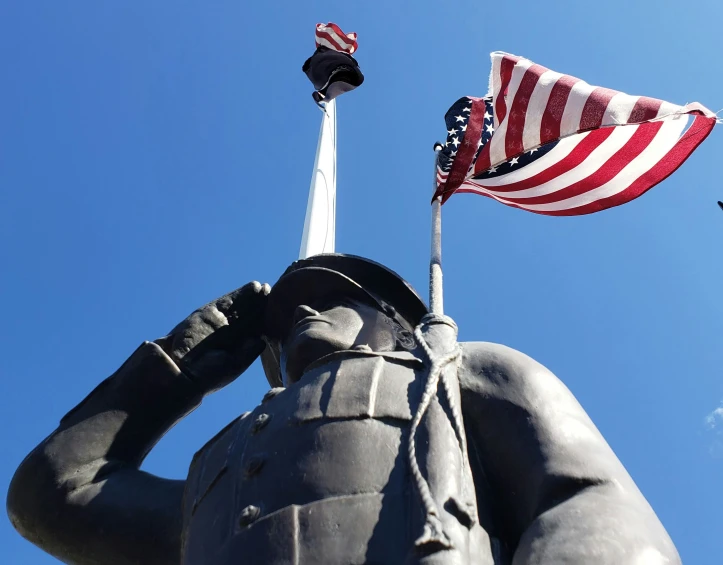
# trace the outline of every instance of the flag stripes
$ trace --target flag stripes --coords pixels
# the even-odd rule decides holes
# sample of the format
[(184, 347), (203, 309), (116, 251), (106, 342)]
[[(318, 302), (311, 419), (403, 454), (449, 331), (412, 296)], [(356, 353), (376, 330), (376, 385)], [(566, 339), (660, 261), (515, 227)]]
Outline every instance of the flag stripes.
[(353, 32), (346, 34), (335, 24), (330, 22), (327, 24), (318, 23), (316, 27), (316, 43), (317, 47), (322, 46), (341, 52), (347, 53), (351, 55), (355, 52), (358, 46), (357, 39), (357, 34)]
[[(497, 52), (492, 54), (490, 93), (485, 99), (461, 98), (445, 117), (449, 135), (438, 164), (438, 192), (445, 202), (454, 192), (470, 192), (487, 196), (507, 205), (542, 214), (555, 215), (586, 214), (624, 203), (642, 194), (677, 169), (710, 132), (716, 122), (716, 115), (698, 103), (680, 106), (644, 96), (631, 96), (615, 90), (594, 86), (574, 77), (557, 73), (523, 58)], [(472, 113), (462, 111), (463, 106), (475, 106), (485, 105), (483, 127), (469, 127)], [(474, 153), (464, 147), (476, 147)]]

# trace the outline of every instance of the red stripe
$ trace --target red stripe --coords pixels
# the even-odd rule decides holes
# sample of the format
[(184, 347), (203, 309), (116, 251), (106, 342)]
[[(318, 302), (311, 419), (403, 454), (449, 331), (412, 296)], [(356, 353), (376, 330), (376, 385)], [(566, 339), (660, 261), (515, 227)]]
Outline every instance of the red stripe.
[(625, 190), (615, 195), (575, 208), (552, 212), (541, 212), (542, 214), (564, 216), (589, 214), (626, 203), (640, 196), (675, 172), (711, 132), (716, 122), (716, 118), (707, 117), (696, 111), (697, 116), (686, 132), (671, 150), (650, 170), (635, 181)]
[(628, 124), (641, 122), (650, 120), (656, 117), (661, 105), (664, 101), (646, 97), (640, 97), (636, 103), (627, 121)]
[(520, 154), (523, 150), (523, 135), (526, 115), (528, 108), (530, 98), (538, 82), (541, 75), (549, 69), (535, 64), (530, 67), (525, 73), (521, 81), (513, 100), (508, 118), (508, 122), (505, 140), (505, 152), (507, 156), (512, 156)]
[(602, 123), (603, 116), (611, 99), (619, 92), (617, 91), (601, 87), (596, 87), (588, 97), (581, 115), (579, 131), (585, 131), (600, 127)]
[(541, 121), (541, 129), (540, 136), (541, 144), (551, 141), (557, 140), (560, 136), (561, 121), (564, 111), (571, 89), (580, 80), (568, 75), (563, 75), (557, 81), (553, 87)]
[[(582, 141), (565, 157), (551, 166), (537, 174), (527, 179), (500, 186), (491, 186), (487, 188), (496, 192), (509, 192), (534, 188), (540, 185), (550, 181), (570, 171), (579, 165), (599, 146), (612, 134), (614, 128), (601, 128), (588, 133)], [(483, 180), (478, 183), (483, 185)]]
[(491, 137), (486, 144), (482, 149), (475, 163), (474, 172), (475, 175), (483, 173), (491, 167), (490, 147)]
[(444, 203), (464, 181), (477, 151), (482, 132), (482, 128), (484, 124), (484, 114), (486, 110), (486, 105), (483, 99), (470, 97), (471, 105), (470, 117), (467, 124), (464, 139), (458, 149), (451, 169), (444, 185), (436, 191), (433, 200), (442, 193), (442, 203)]
[(505, 98), (514, 67), (517, 62), (520, 58), (506, 55), (501, 59), (500, 72), (500, 89), (494, 104), (495, 120), (498, 124), (503, 121), (507, 111), (507, 107)]
[(659, 121), (651, 122), (638, 126), (635, 132), (626, 143), (591, 175), (560, 190), (552, 193), (532, 198), (504, 198), (511, 202), (526, 205), (548, 204), (565, 200), (569, 198), (575, 197), (595, 189), (610, 181), (648, 147), (664, 123)]
[[(485, 196), (494, 200), (496, 200), (490, 195), (481, 191), (477, 187), (476, 189), (473, 185), (469, 185), (465, 183), (454, 193), (457, 194), (464, 194), (462, 193), (470, 194), (474, 194), (478, 195)], [(519, 206), (513, 205), (509, 206), (519, 208)]]

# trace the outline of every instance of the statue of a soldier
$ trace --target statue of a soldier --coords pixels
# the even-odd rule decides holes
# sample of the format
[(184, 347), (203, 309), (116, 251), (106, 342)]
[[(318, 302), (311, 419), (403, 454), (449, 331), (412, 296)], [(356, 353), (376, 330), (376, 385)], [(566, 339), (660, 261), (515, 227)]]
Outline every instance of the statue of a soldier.
[[(79, 565), (213, 565), (250, 564), (279, 565), (416, 564), (433, 565), (540, 564), (671, 565), (681, 562), (671, 540), (637, 487), (574, 397), (553, 374), (525, 355), (501, 345), (456, 342), (456, 328), (449, 318), (431, 315), (415, 292), (398, 275), (371, 261), (352, 256), (322, 255), (295, 262), (272, 288), (253, 282), (197, 310), (162, 339), (142, 344), (121, 367), (60, 421), (60, 426), (25, 459), (13, 479), (8, 498), (9, 516), (21, 534), (64, 562)], [(195, 455), (186, 481), (166, 480), (138, 470), (146, 454), (165, 433), (205, 397), (236, 379), (260, 354), (271, 389), (258, 407), (233, 421)]]

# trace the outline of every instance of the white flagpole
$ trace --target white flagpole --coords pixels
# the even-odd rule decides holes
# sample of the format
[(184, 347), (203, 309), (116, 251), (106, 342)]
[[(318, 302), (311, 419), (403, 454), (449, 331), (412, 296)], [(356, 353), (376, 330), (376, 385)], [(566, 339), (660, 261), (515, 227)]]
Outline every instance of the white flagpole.
[[(435, 314), (443, 315), (443, 276), (441, 264), (441, 196), (437, 196), (432, 203), (431, 234), (430, 272), (429, 293), (429, 297), (430, 311)], [(439, 152), (442, 148), (442, 144), (436, 143), (434, 147), (434, 174), (433, 189), (436, 193), (437, 185), (437, 164)]]
[(322, 105), (323, 113), (313, 172), (310, 187), (299, 258), (303, 259), (320, 253), (333, 253), (335, 249), (336, 178), (336, 103), (334, 99)]

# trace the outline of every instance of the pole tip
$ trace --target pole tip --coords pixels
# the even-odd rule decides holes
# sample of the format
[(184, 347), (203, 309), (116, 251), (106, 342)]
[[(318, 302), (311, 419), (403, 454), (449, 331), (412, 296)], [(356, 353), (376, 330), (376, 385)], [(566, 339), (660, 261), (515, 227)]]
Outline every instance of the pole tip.
[(444, 147), (442, 143), (436, 141), (433, 147), (433, 148), (435, 152), (441, 151), (443, 148)]

